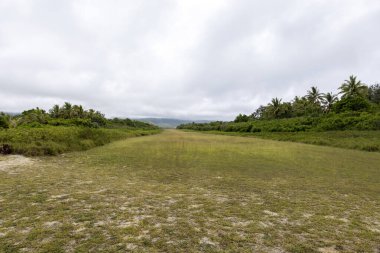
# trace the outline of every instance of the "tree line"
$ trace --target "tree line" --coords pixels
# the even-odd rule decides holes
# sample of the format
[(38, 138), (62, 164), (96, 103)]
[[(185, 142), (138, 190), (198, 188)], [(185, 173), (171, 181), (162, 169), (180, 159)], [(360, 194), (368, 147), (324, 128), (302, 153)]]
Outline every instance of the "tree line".
[(282, 99), (274, 98), (265, 106), (261, 106), (250, 115), (240, 114), (231, 122), (226, 122), (218, 121), (207, 123), (194, 123), (180, 125), (176, 128), (183, 129), (188, 129), (202, 131), (246, 132), (288, 132), (311, 131), (352, 130), (380, 130), (380, 84), (368, 86), (364, 84), (354, 76), (350, 76), (344, 83), (340, 85), (338, 94), (329, 93), (321, 93), (316, 86), (311, 87), (304, 96), (296, 96), (291, 102), (282, 102)]
[(240, 114), (235, 118), (234, 122), (245, 122), (257, 119), (276, 119), (297, 117), (310, 116), (319, 116), (322, 114), (335, 113), (339, 113), (351, 111), (378, 111), (380, 102), (380, 85), (376, 84), (369, 86), (362, 83), (357, 77), (352, 75), (340, 85), (338, 95), (331, 92), (321, 93), (317, 86), (312, 86), (304, 96), (296, 96), (291, 102), (282, 102), (282, 99), (275, 97), (265, 106), (261, 106), (250, 115)]
[(92, 109), (85, 110), (82, 105), (77, 105), (66, 102), (61, 106), (55, 105), (47, 111), (39, 108), (36, 108), (24, 111), (19, 115), (12, 116), (1, 112), (0, 115), (0, 128), (12, 128), (20, 126), (31, 127), (37, 127), (45, 125), (58, 126), (81, 126), (94, 128), (101, 127), (126, 127), (149, 128), (156, 128), (152, 125), (147, 123), (129, 119), (118, 119), (120, 118), (107, 119), (104, 114), (99, 111)]

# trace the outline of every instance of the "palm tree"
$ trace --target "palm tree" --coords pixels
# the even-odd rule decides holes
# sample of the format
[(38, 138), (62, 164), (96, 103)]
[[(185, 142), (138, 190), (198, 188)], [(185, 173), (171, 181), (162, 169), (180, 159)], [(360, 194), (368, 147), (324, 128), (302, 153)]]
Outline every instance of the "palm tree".
[(329, 92), (323, 95), (323, 99), (322, 102), (325, 108), (326, 113), (327, 112), (330, 111), (333, 105), (337, 100), (338, 102), (338, 98), (337, 95), (336, 95), (331, 92)]
[(79, 105), (75, 105), (73, 106), (72, 107), (72, 116), (76, 118), (76, 117), (81, 118), (85, 117), (84, 116), (84, 110), (82, 106), (81, 105), (77, 106)]
[(69, 102), (65, 102), (62, 109), (63, 113), (65, 118), (70, 118), (72, 113), (72, 106)]
[(60, 115), (60, 109), (59, 105), (55, 104), (57, 105), (55, 105), (51, 108), (49, 112), (51, 116), (51, 117), (56, 118), (58, 118)]
[(307, 92), (307, 96), (306, 96), (309, 101), (314, 104), (319, 104), (320, 102), (323, 98), (323, 94), (321, 94), (319, 90), (316, 86), (312, 86), (310, 90), (308, 91)]
[(345, 80), (345, 82), (339, 87), (340, 91), (341, 89), (340, 94), (343, 94), (344, 99), (346, 97), (360, 96), (364, 97), (366, 96), (368, 91), (368, 87), (359, 80), (360, 81), (355, 80), (358, 78), (355, 76), (351, 75), (349, 78), (349, 80)]
[(276, 119), (280, 111), (281, 107), (281, 101), (283, 100), (276, 97), (272, 99), (270, 104), (269, 105), (272, 109), (273, 114)]

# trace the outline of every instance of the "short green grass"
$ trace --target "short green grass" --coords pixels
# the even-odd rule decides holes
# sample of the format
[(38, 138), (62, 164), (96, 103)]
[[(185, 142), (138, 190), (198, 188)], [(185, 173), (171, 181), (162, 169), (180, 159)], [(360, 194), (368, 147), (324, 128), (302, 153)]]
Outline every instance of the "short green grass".
[[(344, 148), (350, 149), (354, 149), (373, 152), (380, 152), (380, 131), (358, 131), (346, 130), (344, 131), (333, 131), (317, 132), (313, 131), (307, 132), (261, 132), (253, 133), (231, 132), (211, 131), (207, 131), (204, 133), (213, 134), (236, 136), (253, 137), (283, 141), (299, 142), (311, 144)], [(193, 131), (191, 130), (183, 130), (186, 131)]]
[(54, 157), (27, 158), (17, 157), (0, 157), (0, 252), (199, 252), (379, 252), (380, 243), (380, 153), (353, 150), (252, 138), (225, 136), (166, 130), (162, 134), (123, 140), (82, 152), (74, 152)]

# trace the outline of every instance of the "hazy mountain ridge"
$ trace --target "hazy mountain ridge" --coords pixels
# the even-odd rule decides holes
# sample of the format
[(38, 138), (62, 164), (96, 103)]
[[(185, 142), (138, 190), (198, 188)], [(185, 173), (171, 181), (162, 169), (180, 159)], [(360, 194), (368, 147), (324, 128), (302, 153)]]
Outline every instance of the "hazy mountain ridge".
[(144, 122), (153, 124), (163, 128), (175, 128), (179, 125), (182, 124), (193, 123), (191, 122), (200, 123), (207, 123), (211, 121), (209, 120), (187, 120), (168, 118), (140, 118), (136, 120), (138, 120)]

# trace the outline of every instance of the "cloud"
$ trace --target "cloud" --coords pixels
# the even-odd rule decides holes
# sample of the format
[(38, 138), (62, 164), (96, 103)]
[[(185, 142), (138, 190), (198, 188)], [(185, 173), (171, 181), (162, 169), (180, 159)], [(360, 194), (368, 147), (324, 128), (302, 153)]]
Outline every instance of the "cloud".
[(159, 1), (96, 1), (0, 0), (0, 111), (19, 111), (37, 106), (47, 109), (57, 102), (70, 101), (100, 110), (108, 116), (123, 116), (134, 117), (145, 116), (207, 119), (231, 119), (238, 113), (250, 113), (261, 104), (265, 104), (273, 97), (281, 97), (289, 101), (294, 95), (303, 95), (311, 85), (316, 85), (323, 91), (335, 91), (339, 84), (351, 74), (358, 75), (360, 79), (369, 84), (379, 81), (377, 74), (380, 66), (380, 37), (377, 26), (380, 22), (380, 2), (375, 0), (349, 1), (332, 0), (290, 1), (215, 0), (205, 1), (198, 0), (186, 1), (165, 0)]

